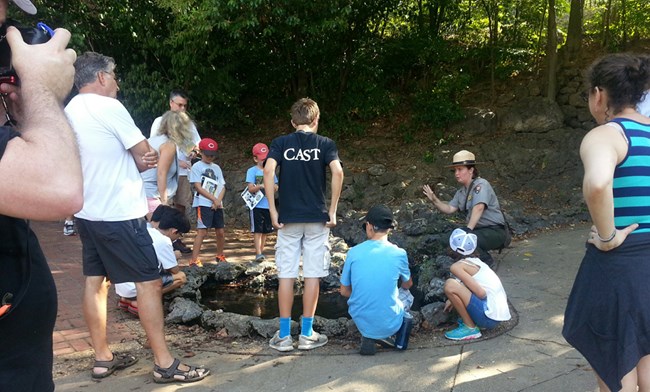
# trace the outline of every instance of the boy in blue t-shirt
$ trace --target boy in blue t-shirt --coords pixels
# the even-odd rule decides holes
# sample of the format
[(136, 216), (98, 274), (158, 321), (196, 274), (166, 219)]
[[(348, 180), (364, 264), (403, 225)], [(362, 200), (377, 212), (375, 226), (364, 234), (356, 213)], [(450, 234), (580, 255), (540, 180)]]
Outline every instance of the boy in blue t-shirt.
[(340, 290), (341, 295), (348, 298), (348, 311), (362, 336), (360, 350), (360, 355), (374, 355), (376, 351), (376, 343), (393, 346), (392, 336), (398, 333), (406, 318), (404, 306), (399, 297), (398, 283), (401, 288), (408, 290), (413, 284), (409, 268), (406, 251), (388, 241), (388, 234), (394, 226), (392, 212), (387, 206), (377, 205), (369, 210), (363, 226), (368, 239), (350, 249), (343, 267)]
[[(267, 237), (267, 235), (273, 231), (269, 209), (268, 199), (265, 195), (250, 211), (251, 231), (254, 235), (255, 261), (260, 262), (266, 259), (263, 252)], [(263, 172), (263, 165), (269, 151), (268, 146), (262, 143), (258, 143), (253, 146), (252, 152), (254, 161), (256, 165), (248, 169), (246, 176), (247, 187), (248, 193), (255, 194), (261, 191), (264, 195)], [(274, 190), (277, 190), (277, 178), (275, 178)]]
[(201, 161), (195, 163), (191, 169), (189, 180), (196, 192), (192, 206), (196, 208), (197, 218), (197, 234), (195, 238), (190, 265), (203, 266), (199, 256), (203, 240), (207, 236), (209, 228), (215, 228), (217, 250), (216, 262), (227, 262), (224, 253), (225, 238), (223, 205), (222, 201), (225, 194), (225, 181), (222, 171), (218, 165), (214, 163), (217, 154), (218, 146), (217, 142), (209, 138), (203, 138), (198, 145), (201, 152)]

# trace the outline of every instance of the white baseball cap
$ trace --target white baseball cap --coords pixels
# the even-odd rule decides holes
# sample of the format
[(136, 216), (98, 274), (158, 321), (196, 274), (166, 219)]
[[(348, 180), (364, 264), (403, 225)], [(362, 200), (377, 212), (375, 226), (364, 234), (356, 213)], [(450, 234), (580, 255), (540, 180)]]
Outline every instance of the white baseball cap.
[(33, 15), (37, 13), (37, 10), (33, 3), (29, 0), (9, 0), (12, 2), (25, 12), (29, 14)]
[(450, 245), (453, 251), (460, 253), (462, 255), (471, 255), (476, 250), (477, 244), (477, 236), (472, 233), (467, 233), (463, 230), (457, 227), (452, 233), (450, 237)]

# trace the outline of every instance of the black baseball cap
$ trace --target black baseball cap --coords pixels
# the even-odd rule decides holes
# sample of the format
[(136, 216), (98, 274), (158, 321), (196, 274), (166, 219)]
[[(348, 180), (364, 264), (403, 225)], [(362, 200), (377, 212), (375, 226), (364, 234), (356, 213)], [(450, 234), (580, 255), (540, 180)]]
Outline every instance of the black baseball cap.
[(365, 220), (374, 226), (381, 230), (390, 229), (394, 228), (393, 214), (390, 208), (384, 205), (376, 205), (369, 210), (366, 216)]

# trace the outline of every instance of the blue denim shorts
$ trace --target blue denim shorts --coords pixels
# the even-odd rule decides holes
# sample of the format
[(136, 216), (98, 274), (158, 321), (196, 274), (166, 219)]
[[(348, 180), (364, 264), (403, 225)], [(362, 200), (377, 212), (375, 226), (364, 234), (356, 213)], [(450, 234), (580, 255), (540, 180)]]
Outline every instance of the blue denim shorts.
[(467, 311), (474, 322), (479, 328), (486, 329), (491, 329), (495, 327), (499, 324), (499, 321), (494, 320), (486, 316), (485, 312), (487, 307), (487, 300), (485, 299), (482, 300), (473, 294), (471, 296), (470, 302), (467, 307)]

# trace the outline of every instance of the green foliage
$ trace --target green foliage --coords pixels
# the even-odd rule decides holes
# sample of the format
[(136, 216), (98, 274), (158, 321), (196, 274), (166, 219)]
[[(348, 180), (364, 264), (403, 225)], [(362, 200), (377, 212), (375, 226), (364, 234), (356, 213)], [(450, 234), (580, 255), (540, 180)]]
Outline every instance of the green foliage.
[[(438, 140), (444, 140), (444, 128), (462, 117), (458, 99), (471, 81), (489, 78), (493, 69), (496, 79), (505, 79), (524, 72), (534, 72), (545, 49), (547, 2), (532, 0), (460, 0), (336, 0), (317, 2), (286, 0), (51, 0), (39, 5), (38, 18), (14, 14), (29, 26), (42, 19), (53, 27), (64, 27), (72, 31), (71, 47), (80, 52), (92, 50), (115, 57), (121, 79), (121, 97), (139, 126), (147, 130), (152, 120), (167, 109), (167, 95), (170, 89), (181, 87), (191, 95), (190, 111), (202, 130), (221, 133), (253, 128), (257, 122), (284, 118), (291, 103), (300, 97), (309, 96), (317, 100), (323, 112), (322, 132), (343, 137), (363, 137), (363, 124), (405, 109), (404, 102), (410, 100), (413, 122), (402, 132), (405, 143), (413, 143), (412, 129), (428, 127)], [(603, 39), (612, 47), (621, 48), (631, 40), (650, 36), (650, 3), (646, 0), (596, 0), (585, 3), (584, 24), (587, 37)], [(566, 32), (570, 0), (557, 1), (558, 29)], [(496, 28), (492, 42), (489, 34), (496, 21)]]
[(462, 74), (451, 74), (441, 77), (432, 89), (422, 90), (415, 95), (414, 107), (417, 114), (415, 120), (432, 129), (433, 134), (439, 137), (442, 136), (441, 130), (447, 127), (451, 123), (463, 119), (463, 112), (459, 102), (459, 98), (467, 88), (470, 79), (468, 75)]

